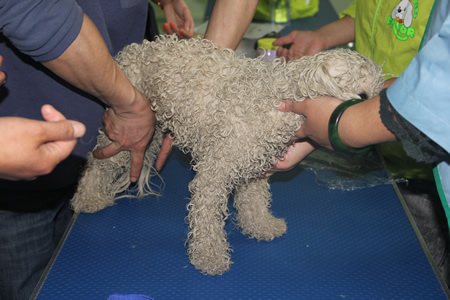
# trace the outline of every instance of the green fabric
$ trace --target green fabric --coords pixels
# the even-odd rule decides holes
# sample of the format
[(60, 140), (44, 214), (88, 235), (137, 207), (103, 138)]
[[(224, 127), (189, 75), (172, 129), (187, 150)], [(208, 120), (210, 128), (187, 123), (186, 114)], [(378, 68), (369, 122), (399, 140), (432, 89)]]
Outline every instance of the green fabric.
[[(377, 0), (373, 1), (361, 0), (356, 0), (345, 10), (341, 13), (341, 17), (349, 16), (355, 19), (355, 50), (369, 57), (382, 66), (387, 79), (398, 76), (405, 70), (409, 63), (419, 50), (422, 38), (425, 31), (434, 1), (425, 1), (411, 0), (412, 8), (412, 23), (408, 24), (404, 21), (392, 17), (393, 11), (397, 10), (399, 0)], [(377, 145), (378, 150), (383, 157), (390, 174), (395, 178), (419, 179), (433, 181), (432, 167), (427, 164), (420, 163), (407, 156), (400, 142)]]
[[(396, 76), (401, 74), (418, 51), (420, 46), (434, 1), (424, 1), (412, 0), (410, 1), (414, 8), (412, 12), (413, 19), (411, 25), (407, 26), (397, 20), (392, 18), (392, 13), (400, 2), (397, 0), (392, 1), (380, 0), (371, 1), (363, 0), (356, 0), (345, 10), (341, 14), (341, 16), (349, 15), (355, 19), (355, 43), (357, 51), (369, 57), (379, 64), (383, 65), (383, 69), (385, 73), (391, 73)], [(393, 76), (387, 76), (388, 79)]]
[[(318, 12), (319, 8), (319, 0), (290, 0), (290, 16), (291, 20), (299, 19), (307, 17), (314, 16)], [(254, 15), (254, 19), (256, 20), (271, 21), (270, 10), (270, 1), (276, 2), (281, 0), (260, 0), (257, 7), (256, 11)], [(274, 21), (278, 23), (279, 22), (283, 24), (284, 20), (279, 20), (275, 19)]]
[(441, 201), (443, 207), (447, 218), (448, 226), (450, 229), (450, 205), (445, 195), (445, 193), (442, 186), (441, 177), (439, 173), (438, 167), (435, 167), (433, 170), (435, 178), (436, 185)]

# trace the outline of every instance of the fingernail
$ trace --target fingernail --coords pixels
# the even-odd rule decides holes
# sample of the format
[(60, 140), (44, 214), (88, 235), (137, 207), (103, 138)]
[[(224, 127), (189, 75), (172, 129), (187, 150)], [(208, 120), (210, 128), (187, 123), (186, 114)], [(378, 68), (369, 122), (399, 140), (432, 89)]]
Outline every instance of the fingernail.
[(285, 107), (286, 105), (284, 101), (281, 101), (279, 102), (275, 105), (278, 110), (283, 111), (285, 110)]
[(173, 29), (175, 26), (176, 25), (172, 22), (171, 21), (170, 25)]
[(164, 29), (162, 30), (167, 30), (169, 27), (170, 26), (166, 23), (165, 23), (162, 28)]
[(74, 138), (77, 138), (82, 137), (85, 133), (86, 128), (85, 127), (82, 123), (76, 122), (71, 122), (74, 130)]
[(184, 30), (180, 29), (180, 34), (183, 35), (185, 34)]
[(132, 183), (133, 181), (133, 183), (137, 181), (137, 178), (136, 177), (131, 177), (130, 179)]

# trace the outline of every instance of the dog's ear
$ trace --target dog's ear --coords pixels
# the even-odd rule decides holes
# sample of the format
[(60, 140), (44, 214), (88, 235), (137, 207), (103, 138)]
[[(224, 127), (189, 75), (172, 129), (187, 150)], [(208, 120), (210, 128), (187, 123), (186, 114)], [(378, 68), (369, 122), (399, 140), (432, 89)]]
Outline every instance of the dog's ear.
[(405, 10), (405, 12), (404, 23), (405, 27), (410, 27), (412, 23), (413, 17), (413, 6), (409, 1)]

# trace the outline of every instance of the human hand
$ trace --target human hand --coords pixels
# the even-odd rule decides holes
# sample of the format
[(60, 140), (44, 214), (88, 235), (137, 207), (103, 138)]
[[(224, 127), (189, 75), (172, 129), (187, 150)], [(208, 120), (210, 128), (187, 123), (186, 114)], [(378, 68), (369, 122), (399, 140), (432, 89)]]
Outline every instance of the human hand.
[(136, 90), (136, 100), (124, 110), (112, 108), (105, 111), (102, 119), (105, 133), (113, 143), (105, 147), (98, 149), (93, 152), (94, 157), (98, 159), (108, 158), (122, 151), (130, 151), (131, 157), (131, 161), (130, 178), (131, 182), (136, 182), (140, 174), (142, 168), (145, 152), (154, 132), (156, 124), (156, 119), (155, 114), (151, 108), (150, 102)]
[(162, 143), (160, 152), (157, 159), (155, 163), (155, 167), (158, 172), (161, 170), (167, 158), (171, 152), (173, 143), (174, 142), (174, 138), (169, 132), (165, 137)]
[(328, 125), (330, 117), (333, 112), (338, 105), (343, 102), (342, 100), (327, 96), (320, 96), (322, 97), (317, 97), (313, 100), (308, 98), (300, 102), (292, 101), (288, 101), (282, 102), (278, 108), (278, 110), (285, 112), (293, 112), (299, 114), (303, 114), (306, 118), (300, 129), (294, 134), (298, 139), (308, 138), (316, 143), (329, 149), (333, 149), (329, 140), (328, 133)]
[(164, 33), (169, 35), (176, 34), (180, 38), (191, 38), (194, 33), (194, 23), (192, 15), (190, 10), (184, 0), (167, 0), (163, 2), (164, 12), (167, 23), (164, 24), (162, 29)]
[(267, 178), (278, 172), (286, 172), (292, 169), (306, 157), (315, 149), (314, 145), (308, 140), (301, 140), (289, 146), (287, 151), (282, 158), (278, 160), (276, 164), (266, 173), (263, 176), (263, 178)]
[[(284, 57), (287, 61), (301, 58), (303, 56), (310, 56), (315, 54), (323, 50), (327, 49), (325, 37), (319, 32), (313, 31), (300, 31), (294, 30), (287, 35), (278, 39), (273, 42), (273, 45), (280, 46), (277, 50), (277, 57)], [(288, 49), (281, 46), (290, 44), (292, 45)]]
[(78, 138), (84, 135), (86, 128), (82, 123), (68, 120), (58, 111), (50, 105), (44, 105), (41, 110), (42, 115), (46, 121), (41, 121), (15, 117), (4, 117), (0, 118), (0, 129), (2, 144), (0, 148), (0, 178), (10, 180), (33, 180), (38, 176), (50, 173), (56, 166), (60, 162), (70, 154), (75, 146)]

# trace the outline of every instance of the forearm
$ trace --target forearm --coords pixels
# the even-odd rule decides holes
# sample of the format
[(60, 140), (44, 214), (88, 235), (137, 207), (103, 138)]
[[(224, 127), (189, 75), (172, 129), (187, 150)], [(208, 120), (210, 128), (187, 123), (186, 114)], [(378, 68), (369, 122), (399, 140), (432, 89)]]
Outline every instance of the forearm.
[(377, 96), (352, 106), (346, 109), (341, 118), (338, 129), (340, 139), (346, 146), (354, 148), (360, 148), (371, 145), (398, 140), (396, 137), (383, 123), (380, 116), (380, 97), (378, 94)]
[(75, 86), (91, 94), (116, 110), (122, 111), (126, 111), (136, 98), (136, 91), (121, 71), (111, 56), (100, 34), (95, 26), (87, 16), (84, 16), (83, 24), (80, 33), (71, 45), (67, 48), (63, 54), (56, 59), (43, 63), (49, 69), (59, 76)]
[(244, 35), (252, 19), (258, 3), (258, 0), (216, 0), (210, 19), (205, 35), (205, 38), (211, 40), (216, 44), (223, 48), (236, 49)]
[(345, 16), (345, 17), (336, 21), (326, 25), (316, 30), (316, 32), (323, 36), (326, 43), (326, 47), (327, 49), (352, 42), (355, 40), (355, 20), (349, 16)]

